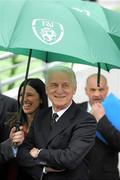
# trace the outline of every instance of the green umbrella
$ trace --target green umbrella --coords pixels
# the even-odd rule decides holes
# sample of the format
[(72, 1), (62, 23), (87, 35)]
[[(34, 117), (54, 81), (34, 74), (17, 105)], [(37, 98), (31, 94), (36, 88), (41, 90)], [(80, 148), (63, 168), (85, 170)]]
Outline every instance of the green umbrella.
[(96, 66), (98, 62), (105, 64), (107, 64), (110, 68), (115, 66), (120, 67), (120, 62), (119, 60), (120, 56), (120, 52), (113, 41), (109, 36), (103, 29), (99, 24), (80, 13), (71, 8), (71, 3), (75, 4), (79, 1), (75, 0), (37, 0), (0, 0), (0, 49), (2, 50), (14, 52), (14, 53), (28, 55), (29, 53), (29, 49), (33, 49), (32, 50), (31, 56), (39, 58), (47, 62), (59, 61), (88, 64)]
[[(115, 67), (120, 67), (120, 52), (116, 45), (113, 41), (100, 25), (86, 16), (78, 12), (71, 8), (71, 2), (76, 4), (77, 0), (68, 0), (70, 1), (62, 0), (0, 0), (0, 50), (9, 51), (18, 54), (28, 55), (28, 64), (26, 72), (25, 80), (27, 80), (28, 73), (29, 69), (31, 56), (41, 59), (46, 62), (59, 61), (88, 64), (96, 66), (99, 62), (100, 64), (105, 65), (104, 68), (111, 66), (108, 68)], [(19, 113), (18, 128), (21, 117), (21, 108)], [(22, 100), (23, 102), (26, 84), (25, 84), (23, 92)]]
[(97, 3), (95, 2), (87, 2), (79, 0), (75, 1), (75, 2), (67, 0), (64, 2), (68, 3), (69, 1), (69, 6), (74, 10), (87, 16), (90, 17), (103, 27), (104, 30), (109, 33), (109, 34), (115, 42), (119, 48), (120, 50), (120, 13), (116, 12), (115, 11), (104, 8)]

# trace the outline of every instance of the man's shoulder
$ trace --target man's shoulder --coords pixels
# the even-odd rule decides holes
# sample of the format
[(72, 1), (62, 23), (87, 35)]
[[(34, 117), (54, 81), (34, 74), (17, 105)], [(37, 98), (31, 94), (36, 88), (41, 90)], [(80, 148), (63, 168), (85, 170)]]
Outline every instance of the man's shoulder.
[(93, 114), (92, 116), (88, 111), (87, 113), (87, 106), (88, 102), (82, 102), (84, 103), (76, 104), (77, 109), (76, 114), (75, 112), (77, 119), (78, 117), (78, 121), (80, 121), (81, 118), (81, 121), (84, 120), (87, 122), (90, 121), (90, 122), (95, 124), (96, 126), (96, 121), (94, 117), (93, 118)]
[(0, 99), (4, 100), (5, 101), (17, 102), (17, 100), (11, 97), (7, 96), (3, 94), (0, 94)]
[(87, 111), (85, 110), (87, 110), (88, 102), (86, 100), (85, 102), (79, 103), (77, 103), (77, 106), (83, 110)]
[(40, 116), (45, 115), (43, 116), (50, 114), (48, 113), (52, 113), (52, 107), (45, 107), (47, 108), (38, 109), (37, 114), (36, 112), (36, 116)]
[(78, 114), (82, 116), (82, 115), (85, 116), (83, 115), (88, 116), (89, 116), (89, 113), (87, 111), (87, 102), (82, 102), (84, 103), (75, 103), (76, 111), (75, 109), (75, 113), (77, 110), (77, 114)]
[(0, 104), (2, 109), (4, 109), (4, 111), (13, 112), (17, 111), (17, 100), (8, 96), (1, 94), (0, 95)]

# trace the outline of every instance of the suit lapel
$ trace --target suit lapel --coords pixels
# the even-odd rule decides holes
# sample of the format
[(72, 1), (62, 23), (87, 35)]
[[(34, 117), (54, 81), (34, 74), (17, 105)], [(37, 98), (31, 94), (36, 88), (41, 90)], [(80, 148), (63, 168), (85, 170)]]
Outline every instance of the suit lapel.
[(44, 137), (44, 140), (46, 143), (49, 136), (49, 134), (51, 130), (51, 122), (52, 110), (50, 107), (48, 111), (45, 111), (44, 115), (41, 122), (40, 127), (41, 127), (40, 130), (42, 134), (42, 137)]
[(53, 126), (51, 130), (48, 138), (47, 144), (47, 146), (50, 142), (54, 137), (65, 129), (71, 124), (70, 120), (73, 119), (75, 112), (75, 103), (73, 102), (72, 104), (64, 114), (59, 118), (58, 122), (56, 122)]

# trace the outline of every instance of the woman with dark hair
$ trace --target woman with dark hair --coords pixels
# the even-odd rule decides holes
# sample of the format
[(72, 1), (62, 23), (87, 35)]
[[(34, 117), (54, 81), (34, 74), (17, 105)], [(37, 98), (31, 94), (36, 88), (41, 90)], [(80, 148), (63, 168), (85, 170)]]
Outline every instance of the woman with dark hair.
[[(30, 78), (26, 80), (28, 81), (27, 82), (23, 81), (20, 86), (18, 92), (18, 112), (17, 112), (13, 114), (12, 115), (9, 121), (6, 122), (6, 131), (8, 131), (8, 128), (11, 129), (9, 136), (9, 137), (5, 144), (2, 145), (2, 156), (4, 156), (5, 157), (10, 155), (10, 157), (9, 157), (5, 159), (10, 159), (14, 157), (14, 153), (16, 152), (14, 147), (13, 144), (15, 144), (19, 146), (23, 141), (25, 136), (28, 132), (31, 124), (33, 120), (36, 113), (37, 113), (38, 109), (42, 109), (48, 107), (48, 101), (45, 89), (45, 87), (44, 82), (37, 78)], [(16, 133), (16, 125), (19, 117), (20, 121), (20, 123), (19, 124), (20, 128)], [(13, 156), (11, 156), (11, 153), (5, 152), (4, 150), (7, 143), (7, 149), (10, 149), (12, 153), (13, 151)], [(12, 165), (8, 160), (9, 167), (12, 167)], [(16, 178), (10, 177), (8, 177), (13, 180)], [(4, 171), (4, 175), (7, 174), (7, 172), (5, 168), (6, 173)], [(24, 88), (24, 84), (25, 86), (25, 91), (23, 95)], [(9, 178), (6, 178), (4, 176), (4, 180)], [(13, 171), (9, 170), (10, 173)], [(20, 117), (17, 116), (20, 115)]]
[[(37, 78), (28, 78), (26, 82), (24, 81), (21, 83), (19, 87), (17, 100), (18, 102), (18, 112), (14, 113), (9, 121), (9, 124), (8, 122), (6, 123), (10, 125), (10, 127), (16, 126), (18, 118), (19, 119), (20, 119), (19, 125), (25, 126), (29, 129), (30, 126), (34, 116), (36, 113), (38, 109), (42, 109), (48, 107), (48, 99), (46, 94), (44, 82)], [(25, 89), (25, 93), (23, 94), (24, 89), (24, 85), (26, 86)]]
[(25, 81), (22, 82), (19, 88), (18, 93), (18, 109), (19, 111), (21, 107), (22, 108), (21, 119), (21, 124), (24, 125), (29, 129), (30, 126), (34, 116), (38, 109), (42, 109), (48, 107), (48, 99), (46, 94), (44, 82), (37, 78), (30, 78), (28, 79), (27, 80), (25, 89), (25, 93), (23, 96), (23, 88), (25, 84)]
[[(39, 95), (40, 99), (42, 100), (40, 104), (40, 109), (48, 107), (48, 100), (45, 89), (45, 84), (40, 79), (36, 78), (30, 78), (28, 79), (27, 80), (26, 85), (28, 85), (32, 87), (32, 88), (36, 90), (36, 91)], [(21, 94), (21, 90), (23, 87), (25, 83), (25, 81), (23, 81), (19, 87), (18, 94), (18, 109), (20, 106), (20, 101), (19, 101)]]

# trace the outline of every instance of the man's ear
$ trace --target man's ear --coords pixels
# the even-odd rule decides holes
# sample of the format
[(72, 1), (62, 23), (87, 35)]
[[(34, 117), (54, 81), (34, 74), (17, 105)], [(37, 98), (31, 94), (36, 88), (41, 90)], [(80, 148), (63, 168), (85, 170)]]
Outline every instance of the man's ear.
[(85, 87), (85, 92), (87, 95), (87, 87)]
[(107, 93), (108, 95), (109, 88), (107, 85), (106, 89), (107, 87)]
[(74, 91), (73, 94), (75, 94), (77, 89), (77, 87), (74, 87)]

